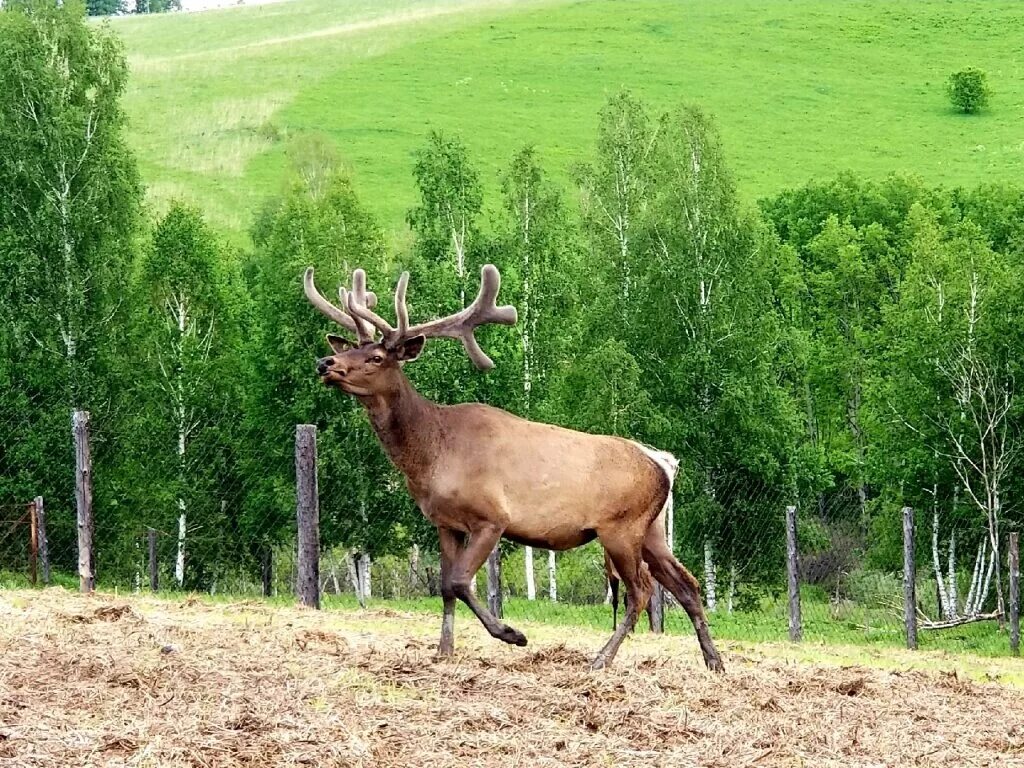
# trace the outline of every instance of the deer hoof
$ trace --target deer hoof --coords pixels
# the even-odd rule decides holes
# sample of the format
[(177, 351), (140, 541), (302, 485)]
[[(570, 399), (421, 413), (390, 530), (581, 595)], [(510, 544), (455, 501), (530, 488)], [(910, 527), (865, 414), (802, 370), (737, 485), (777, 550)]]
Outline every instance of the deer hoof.
[(435, 658), (441, 659), (450, 657), (454, 654), (454, 649), (452, 645), (440, 644), (435, 654)]
[(591, 664), (591, 670), (599, 670), (604, 669), (608, 665), (608, 661), (604, 655), (605, 654), (599, 654), (593, 661)]
[(498, 638), (507, 643), (522, 647), (527, 645), (527, 639), (525, 635), (519, 631), (511, 627), (506, 626), (498, 636)]
[(714, 656), (716, 657), (706, 658), (705, 661), (706, 665), (709, 670), (718, 673), (724, 673), (724, 666), (720, 657)]

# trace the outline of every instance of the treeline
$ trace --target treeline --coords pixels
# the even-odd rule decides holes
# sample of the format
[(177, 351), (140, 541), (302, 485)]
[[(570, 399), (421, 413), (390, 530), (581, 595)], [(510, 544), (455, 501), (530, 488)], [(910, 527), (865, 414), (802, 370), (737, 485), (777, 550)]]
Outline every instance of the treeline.
[[(902, 504), (920, 510), (923, 558), (933, 565), (944, 613), (971, 613), (997, 601), (1004, 530), (1017, 527), (1019, 405), (1014, 390), (1022, 339), (1024, 193), (1016, 188), (940, 189), (903, 176), (872, 182), (850, 175), (782, 193), (751, 208), (739, 198), (713, 121), (696, 107), (680, 106), (657, 116), (626, 91), (611, 98), (597, 117), (597, 140), (589, 163), (574, 168), (571, 190), (552, 184), (534, 147), (524, 147), (509, 157), (493, 199), (460, 139), (432, 133), (416, 156), (412, 179), (419, 201), (408, 214), (409, 244), (395, 253), (327, 145), (311, 137), (295, 147), (291, 184), (257, 212), (248, 248), (233, 249), (188, 205), (175, 205), (153, 221), (124, 133), (120, 100), (128, 74), (121, 46), (106, 28), (85, 26), (79, 12), (31, 2), (0, 12), (0, 467), (0, 505), (45, 494), (51, 513), (51, 549), (58, 567), (73, 567), (70, 410), (90, 409), (96, 428), (97, 559), (99, 578), (130, 580), (141, 562), (140, 536), (147, 526), (163, 531), (178, 582), (202, 590), (239, 573), (256, 580), (265, 550), (290, 545), (294, 534), (293, 437), (297, 422), (319, 425), (323, 542), (376, 556), (433, 546), (432, 533), (381, 452), (357, 403), (319, 385), (313, 370), (329, 326), (302, 298), (301, 271), (314, 264), (322, 287), (348, 283), (352, 268), (363, 266), (386, 311), (398, 274), (412, 272), (408, 302), (415, 320), (450, 312), (475, 293), (481, 264), (492, 262), (503, 272), (502, 298), (520, 309), (517, 327), (488, 329), (482, 340), (497, 367), (485, 375), (472, 368), (458, 345), (435, 341), (408, 373), (422, 393), (440, 401), (482, 400), (530, 418), (638, 439), (674, 452), (682, 460), (674, 535), (677, 551), (702, 575), (713, 603), (726, 573), (730, 600), (782, 582), (784, 505), (800, 505), (806, 554), (825, 563), (823, 579), (857, 568), (898, 569)], [(974, 575), (975, 592), (961, 598), (956, 586)]]

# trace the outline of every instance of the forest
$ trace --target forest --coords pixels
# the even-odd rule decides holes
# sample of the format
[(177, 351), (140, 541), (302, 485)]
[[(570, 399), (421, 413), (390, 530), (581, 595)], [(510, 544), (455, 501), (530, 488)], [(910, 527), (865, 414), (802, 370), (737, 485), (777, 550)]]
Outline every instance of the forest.
[[(434, 340), (407, 373), (421, 393), (440, 402), (483, 401), (526, 417), (590, 432), (627, 436), (672, 452), (681, 460), (672, 544), (704, 584), (707, 603), (755, 601), (784, 584), (784, 507), (797, 505), (806, 578), (839, 590), (849, 575), (902, 568), (902, 506), (916, 510), (920, 568), (933, 585), (936, 619), (969, 617), (1004, 607), (1006, 535), (1019, 528), (1021, 403), (1015, 385), (1024, 353), (1024, 188), (1007, 184), (939, 188), (902, 174), (876, 179), (845, 172), (748, 203), (738, 192), (714, 116), (687, 101), (661, 113), (627, 90), (616, 92), (593, 117), (597, 139), (567, 185), (552, 181), (539, 146), (512, 147), (497, 180), (486, 178), (459, 134), (433, 129), (416, 153), (409, 187), (417, 192), (403, 238), (390, 238), (366, 205), (334, 144), (312, 131), (291, 139), (289, 176), (254, 216), (244, 246), (224, 237), (188, 202), (152, 207), (125, 135), (123, 101), (129, 70), (122, 45), (109, 26), (87, 24), (80, 6), (9, 2), (0, 15), (0, 508), (7, 513), (39, 495), (46, 498), (54, 570), (71, 574), (76, 563), (71, 412), (89, 410), (93, 427), (97, 570), (100, 584), (129, 586), (144, 568), (146, 530), (157, 529), (167, 576), (182, 590), (223, 591), (257, 585), (267, 552), (286, 557), (295, 540), (294, 437), (297, 423), (318, 425), (322, 547), (352, 561), (436, 559), (436, 538), (380, 449), (357, 402), (322, 387), (314, 373), (330, 327), (302, 296), (302, 270), (315, 265), (319, 285), (331, 292), (361, 266), (386, 308), (400, 272), (410, 271), (409, 310), (417, 320), (457, 311), (476, 292), (483, 263), (502, 270), (502, 300), (518, 307), (519, 324), (480, 333), (495, 369), (477, 372), (457, 344)], [(583, 555), (559, 555), (560, 590), (586, 602), (604, 599), (602, 573)], [(510, 545), (507, 585), (512, 594), (533, 596), (556, 562)], [(20, 534), (0, 537), (0, 571), (24, 569), (25, 544)]]

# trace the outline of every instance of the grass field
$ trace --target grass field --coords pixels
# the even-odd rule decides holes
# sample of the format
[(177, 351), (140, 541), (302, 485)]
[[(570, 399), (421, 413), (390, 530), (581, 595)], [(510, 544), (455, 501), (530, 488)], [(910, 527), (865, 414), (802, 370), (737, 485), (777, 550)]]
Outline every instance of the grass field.
[(532, 640), (526, 649), (507, 647), (486, 637), (476, 622), (457, 624), (457, 653), (450, 661), (432, 658), (437, 618), (392, 610), (315, 612), (254, 602), (227, 604), (81, 595), (59, 589), (0, 594), (0, 761), (19, 766), (279, 766), (302, 765), (387, 766), (740, 766), (1015, 765), (1024, 753), (1024, 690), (996, 682), (1020, 661), (963, 658), (954, 663), (930, 654), (890, 653), (883, 669), (822, 650), (813, 660), (787, 645), (722, 643), (725, 677), (704, 671), (692, 638), (637, 636), (628, 640), (611, 670), (590, 672), (587, 662), (605, 634), (532, 624), (522, 626)]
[[(157, 202), (180, 196), (200, 204), (219, 227), (239, 237), (260, 200), (280, 189), (288, 164), (286, 151), (296, 137), (315, 132), (327, 136), (350, 168), (364, 197), (399, 239), (404, 214), (413, 199), (412, 154), (432, 127), (460, 133), (491, 183), (516, 147), (532, 142), (558, 178), (591, 151), (598, 109), (610, 93), (627, 86), (658, 110), (683, 100), (697, 102), (716, 115), (742, 191), (750, 199), (849, 168), (876, 177), (895, 171), (913, 172), (934, 183), (967, 184), (1022, 178), (1024, 168), (1024, 36), (1019, 34), (1020, 7), (1010, 0), (929, 1), (898, 5), (880, 0), (783, 0), (701, 3), (694, 0), (534, 0), (516, 3), (487, 0), (295, 0), (285, 3), (188, 15), (117, 19), (113, 26), (124, 37), (133, 73), (127, 105), (144, 175)], [(995, 93), (990, 109), (977, 117), (954, 114), (943, 92), (949, 72), (968, 64), (985, 68)]]
[[(861, 595), (858, 601), (845, 600), (837, 604), (817, 586), (803, 585), (801, 594), (803, 643), (797, 647), (788, 643), (788, 619), (785, 595), (762, 597), (757, 606), (745, 606), (733, 612), (722, 609), (708, 616), (714, 638), (750, 649), (764, 643), (790, 648), (794, 658), (813, 660), (820, 657), (844, 659), (846, 663), (894, 666), (904, 663), (905, 636), (896, 580), (887, 580), (872, 592)], [(993, 620), (940, 630), (920, 630), (918, 644), (924, 655), (911, 654), (917, 665), (953, 663), (976, 677), (992, 674), (988, 660), (1000, 667), (1000, 680), (1024, 686), (1024, 664), (1010, 657), (1008, 629), (1000, 629)], [(561, 601), (553, 603), (545, 598), (534, 601), (506, 596), (503, 601), (504, 616), (510, 623), (544, 627), (556, 632), (581, 630), (600, 636), (611, 631), (611, 606), (574, 601), (563, 593)], [(436, 623), (441, 611), (440, 597), (371, 599), (371, 611), (394, 611), (422, 616)], [(679, 607), (672, 604), (666, 614), (665, 633), (689, 643), (693, 632), (689, 619)], [(325, 611), (358, 612), (359, 607), (353, 594), (327, 594), (322, 595)], [(0, 571), (0, 591), (30, 590), (26, 575)], [(249, 585), (245, 591), (226, 591), (215, 596), (203, 595), (204, 600), (224, 604), (258, 594), (258, 585)], [(54, 583), (67, 590), (77, 590), (77, 575), (54, 573)], [(288, 608), (295, 602), (291, 593), (260, 601), (266, 606)], [(193, 598), (193, 594), (163, 589), (161, 599), (182, 601)], [(464, 605), (457, 605), (459, 622), (474, 625), (476, 620)], [(117, 594), (129, 594), (129, 590), (101, 583), (99, 588)], [(646, 616), (642, 616), (635, 633), (648, 636)], [(917, 593), (924, 598), (931, 584), (923, 579)], [(936, 616), (935, 606), (922, 599), (922, 609)]]

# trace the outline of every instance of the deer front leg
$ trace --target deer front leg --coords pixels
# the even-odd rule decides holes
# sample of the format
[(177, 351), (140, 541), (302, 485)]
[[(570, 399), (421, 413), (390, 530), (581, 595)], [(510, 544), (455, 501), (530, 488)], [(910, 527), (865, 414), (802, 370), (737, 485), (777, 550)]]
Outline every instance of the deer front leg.
[(454, 619), (456, 596), (451, 586), (451, 576), (454, 563), (462, 546), (460, 535), (453, 531), (443, 528), (439, 528), (441, 580), (441, 589), (443, 604), (443, 614), (441, 632), (437, 655), (443, 657), (451, 656), (454, 651)]
[[(470, 589), (471, 581), (499, 540), (503, 529), (492, 524), (487, 524), (471, 532), (468, 544), (459, 552), (449, 575), (448, 590), (464, 602), (473, 612), (492, 636), (507, 643), (522, 646), (527, 645), (527, 639), (522, 633), (498, 620), (489, 610), (480, 603)], [(442, 583), (442, 595), (446, 592)]]

